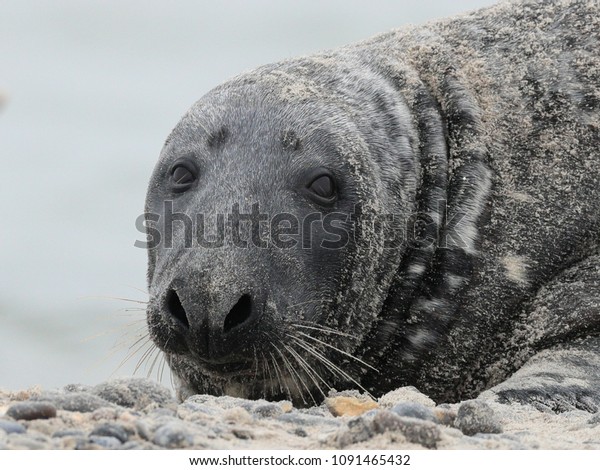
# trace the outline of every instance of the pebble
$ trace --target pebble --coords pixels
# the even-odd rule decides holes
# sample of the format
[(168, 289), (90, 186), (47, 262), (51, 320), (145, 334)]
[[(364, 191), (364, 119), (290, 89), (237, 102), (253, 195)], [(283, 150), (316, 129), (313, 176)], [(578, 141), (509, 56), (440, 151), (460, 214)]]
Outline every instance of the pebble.
[(38, 450), (47, 448), (49, 442), (49, 438), (42, 436), (31, 436), (24, 434), (13, 434), (8, 437), (8, 442), (11, 448), (17, 449)]
[(54, 432), (52, 435), (53, 438), (76, 437), (85, 437), (85, 433), (83, 431), (75, 429), (62, 429)]
[(383, 410), (373, 418), (372, 426), (376, 433), (382, 433), (388, 431), (399, 431), (409, 442), (421, 445), (426, 448), (433, 449), (437, 447), (437, 443), (441, 438), (441, 433), (438, 427), (433, 423), (414, 418), (402, 417), (392, 412)]
[(457, 415), (456, 411), (452, 410), (448, 405), (441, 405), (432, 410), (432, 411), (438, 423), (447, 426), (453, 426)]
[(391, 408), (391, 411), (399, 416), (410, 417), (427, 421), (437, 422), (438, 421), (433, 411), (429, 408), (419, 403), (411, 402), (401, 402)]
[(345, 448), (351, 445), (363, 442), (368, 440), (374, 436), (374, 432), (370, 421), (361, 416), (348, 422), (346, 428), (343, 429), (337, 434), (336, 439), (337, 445), (341, 448)]
[(126, 442), (132, 432), (128, 432), (123, 426), (117, 424), (109, 423), (104, 423), (97, 426), (91, 431), (90, 436), (101, 436), (112, 437), (118, 439), (122, 443)]
[(81, 413), (92, 412), (102, 407), (113, 406), (109, 402), (99, 397), (89, 393), (83, 392), (71, 392), (67, 393), (51, 392), (47, 392), (31, 399), (37, 401), (43, 401), (51, 403), (54, 407), (61, 410), (83, 412)]
[(253, 409), (253, 413), (255, 417), (260, 418), (270, 418), (278, 416), (284, 413), (283, 409), (279, 405), (271, 403), (266, 404), (257, 406)]
[(379, 398), (378, 402), (381, 407), (386, 408), (391, 408), (401, 402), (413, 402), (429, 407), (434, 407), (435, 403), (432, 399), (422, 393), (414, 386), (405, 386), (407, 387), (402, 387), (395, 390), (391, 391)]
[(275, 418), (276, 420), (301, 426), (319, 426), (321, 425), (334, 426), (336, 427), (342, 425), (341, 421), (335, 419), (312, 415), (296, 411), (292, 411), (292, 412), (281, 415)]
[(492, 408), (484, 402), (479, 400), (473, 400), (462, 403), (459, 407), (454, 425), (463, 432), (463, 434), (470, 436), (480, 433), (502, 433), (502, 427), (495, 417)]
[(171, 423), (164, 425), (157, 429), (152, 440), (155, 444), (168, 449), (180, 448), (190, 446), (193, 444), (193, 437), (186, 427), (178, 423)]
[(0, 419), (0, 430), (3, 430), (7, 434), (22, 434), (26, 432), (26, 428), (19, 423), (12, 421), (4, 420)]
[(56, 408), (51, 403), (47, 402), (25, 401), (10, 406), (6, 412), (6, 415), (16, 420), (25, 420), (46, 419), (56, 417)]
[[(255, 401), (229, 397), (194, 396), (179, 405), (159, 386), (148, 386), (146, 379), (112, 381), (97, 387), (69, 386), (69, 390), (48, 392), (41, 390), (28, 392), (26, 400), (17, 400), (16, 396), (25, 397), (26, 393), (0, 392), (0, 449), (172, 449), (181, 448), (240, 449), (256, 447), (299, 448), (406, 448), (415, 447), (431, 449), (442, 448), (517, 449), (545, 448), (546, 443), (563, 448), (600, 448), (597, 433), (600, 422), (600, 414), (573, 412), (560, 415), (543, 415), (554, 426), (552, 432), (570, 431), (563, 441), (556, 433), (550, 441), (541, 429), (538, 412), (519, 409), (513, 413), (509, 405), (500, 405), (482, 398), (460, 404), (431, 406), (433, 402), (413, 388), (407, 387), (390, 394), (376, 407), (353, 417), (343, 413), (340, 417), (333, 417), (327, 404), (297, 409), (288, 402)], [(51, 419), (36, 419), (40, 414), (35, 413), (32, 421), (15, 421), (11, 414), (40, 406), (57, 408), (56, 417)], [(357, 392), (342, 392), (330, 395), (334, 402), (365, 403), (364, 396)], [(519, 422), (519, 429), (501, 433), (499, 415), (505, 423)], [(528, 417), (522, 413), (530, 413), (535, 427), (525, 430), (522, 425)], [(564, 425), (557, 428), (555, 420), (564, 419)], [(417, 397), (415, 401), (407, 400), (408, 396)], [(145, 389), (150, 395), (142, 397)]]
[(357, 397), (336, 396), (332, 397), (328, 397), (325, 401), (326, 406), (333, 416), (339, 417), (340, 416), (359, 416), (378, 407), (379, 405), (369, 397)]
[(91, 435), (89, 438), (90, 442), (98, 445), (104, 448), (109, 449), (116, 449), (121, 447), (122, 441), (115, 437), (107, 436)]
[(168, 404), (175, 405), (176, 403), (170, 391), (164, 387), (148, 379), (138, 378), (121, 378), (105, 382), (93, 387), (92, 392), (96, 395), (114, 404), (128, 408), (143, 409), (147, 406), (164, 406)]

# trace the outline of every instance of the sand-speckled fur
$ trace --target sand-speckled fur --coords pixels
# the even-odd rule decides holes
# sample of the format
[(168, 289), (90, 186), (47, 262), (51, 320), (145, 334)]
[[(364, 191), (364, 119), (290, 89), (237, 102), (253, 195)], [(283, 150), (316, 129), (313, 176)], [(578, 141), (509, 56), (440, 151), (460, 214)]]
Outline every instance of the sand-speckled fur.
[[(194, 154), (212, 178), (205, 188), (176, 203), (180, 211), (217, 213), (237, 202), (259, 202), (269, 213), (305, 211), (303, 203), (288, 191), (289, 176), (312, 164), (330, 167), (341, 175), (346, 193), (335, 209), (343, 212), (359, 206), (352, 243), (343, 249), (319, 255), (271, 250), (151, 250), (149, 268), (151, 301), (148, 318), (153, 339), (164, 349), (180, 385), (180, 397), (196, 392), (227, 393), (250, 396), (304, 395), (303, 388), (312, 390), (362, 386), (376, 395), (402, 385), (414, 385), (439, 401), (465, 399), (504, 381), (528, 360), (532, 360), (500, 395), (502, 400), (549, 402), (560, 387), (549, 387), (548, 380), (568, 385), (569, 368), (550, 367), (554, 375), (521, 390), (514, 384), (525, 374), (543, 374), (551, 356), (585, 358), (585, 373), (573, 372), (589, 385), (579, 388), (579, 399), (559, 399), (540, 408), (562, 411), (570, 406), (596, 412), (600, 406), (600, 352), (591, 338), (600, 334), (599, 246), (600, 232), (600, 2), (592, 0), (506, 2), (456, 18), (390, 32), (337, 50), (268, 65), (235, 78), (214, 89), (191, 108), (169, 137), (150, 185), (147, 210), (155, 213), (168, 195), (162, 182), (177, 155)], [(176, 280), (183, 283), (182, 302), (201, 307), (206, 322), (219, 325), (243, 289), (269, 290), (256, 342), (246, 350), (256, 363), (254, 377), (207, 373), (190, 352), (193, 347), (163, 313), (164, 294)], [(390, 250), (384, 243), (414, 213), (425, 214), (427, 223), (418, 228), (421, 243), (403, 243)], [(311, 333), (313, 339), (299, 340), (298, 321), (308, 319), (325, 328)], [(395, 221), (373, 225), (373, 215), (394, 214)]]

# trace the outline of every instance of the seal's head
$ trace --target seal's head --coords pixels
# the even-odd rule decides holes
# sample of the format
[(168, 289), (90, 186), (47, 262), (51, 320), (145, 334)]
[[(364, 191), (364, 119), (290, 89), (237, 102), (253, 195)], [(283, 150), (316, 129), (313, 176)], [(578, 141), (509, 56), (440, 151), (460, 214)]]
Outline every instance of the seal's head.
[(385, 249), (395, 224), (376, 218), (382, 214), (406, 215), (413, 212), (417, 177), (415, 139), (406, 107), (383, 82), (367, 74), (340, 73), (345, 64), (323, 56), (264, 67), (220, 86), (199, 100), (177, 125), (165, 144), (149, 186), (146, 209), (150, 245), (148, 273), (150, 300), (147, 316), (151, 339), (164, 351), (178, 384), (180, 399), (194, 393), (221, 393), (254, 398), (287, 396), (296, 401), (317, 396), (334, 387), (357, 386), (370, 365), (364, 362), (365, 337), (378, 318), (403, 251), (401, 246)]

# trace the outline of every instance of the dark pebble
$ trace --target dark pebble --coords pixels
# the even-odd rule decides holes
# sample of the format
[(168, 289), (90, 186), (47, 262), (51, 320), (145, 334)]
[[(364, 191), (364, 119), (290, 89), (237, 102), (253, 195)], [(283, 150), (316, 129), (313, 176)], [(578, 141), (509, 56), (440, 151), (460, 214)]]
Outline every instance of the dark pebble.
[(300, 437), (307, 437), (308, 435), (306, 431), (304, 429), (300, 428), (295, 428), (293, 432), (294, 434)]
[(97, 426), (91, 431), (90, 436), (100, 436), (113, 437), (117, 439), (122, 443), (127, 441), (129, 437), (130, 433), (122, 426), (117, 424), (109, 423), (104, 423)]
[(396, 414), (386, 410), (382, 410), (373, 419), (372, 426), (375, 433), (379, 434), (387, 431), (400, 432), (409, 442), (418, 444), (424, 447), (432, 449), (436, 448), (438, 442), (441, 438), (441, 434), (439, 428), (433, 423), (409, 417), (401, 417)]
[(348, 422), (347, 429), (343, 430), (337, 437), (338, 445), (342, 448), (358, 443), (363, 442), (373, 437), (374, 433), (370, 422), (363, 417), (359, 417)]
[(428, 421), (436, 422), (437, 420), (431, 409), (428, 408), (418, 403), (410, 402), (400, 402), (391, 409), (392, 412), (400, 416), (409, 417), (423, 420)]
[(10, 406), (6, 412), (6, 415), (16, 420), (25, 420), (46, 419), (56, 417), (56, 408), (50, 403), (46, 402), (24, 401)]
[(22, 434), (26, 432), (26, 428), (19, 423), (11, 421), (5, 420), (0, 419), (0, 430), (2, 430), (8, 434)]
[(478, 400), (464, 402), (460, 405), (454, 425), (463, 432), (463, 434), (471, 436), (480, 433), (502, 433), (502, 427), (495, 417), (493, 411), (490, 406), (483, 402)]
[(301, 413), (293, 411), (292, 412), (283, 414), (277, 417), (277, 420), (294, 424), (301, 426), (328, 425), (337, 427), (341, 425), (341, 420), (337, 420), (332, 418), (328, 418)]
[(253, 411), (255, 415), (259, 418), (270, 418), (278, 416), (284, 413), (279, 405), (271, 404), (266, 404), (264, 405), (260, 405), (256, 407)]
[(85, 437), (85, 433), (83, 431), (75, 429), (61, 429), (63, 430), (58, 430), (56, 431), (52, 434), (52, 438), (76, 437)]
[(162, 426), (156, 430), (152, 441), (157, 445), (167, 448), (179, 448), (189, 446), (193, 444), (193, 437), (187, 430), (185, 427), (177, 423), (170, 423)]
[(107, 449), (113, 449), (120, 448), (122, 443), (119, 439), (109, 436), (101, 436), (93, 435), (89, 437), (91, 443), (101, 446)]
[(246, 440), (253, 439), (254, 435), (252, 431), (247, 429), (239, 429), (235, 428), (237, 429), (232, 429), (232, 434), (239, 439)]

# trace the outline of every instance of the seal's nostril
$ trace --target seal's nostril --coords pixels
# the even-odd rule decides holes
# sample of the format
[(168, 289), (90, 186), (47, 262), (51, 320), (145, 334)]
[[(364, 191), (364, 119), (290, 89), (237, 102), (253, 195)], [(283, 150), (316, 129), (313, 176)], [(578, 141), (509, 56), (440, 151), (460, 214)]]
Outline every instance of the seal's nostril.
[(249, 294), (243, 294), (240, 298), (230, 311), (225, 319), (223, 330), (226, 333), (231, 330), (231, 329), (244, 323), (251, 317), (252, 311), (252, 302), (251, 298)]
[(169, 290), (166, 297), (166, 304), (167, 308), (171, 315), (180, 321), (185, 327), (189, 328), (189, 322), (184, 308), (175, 290)]

